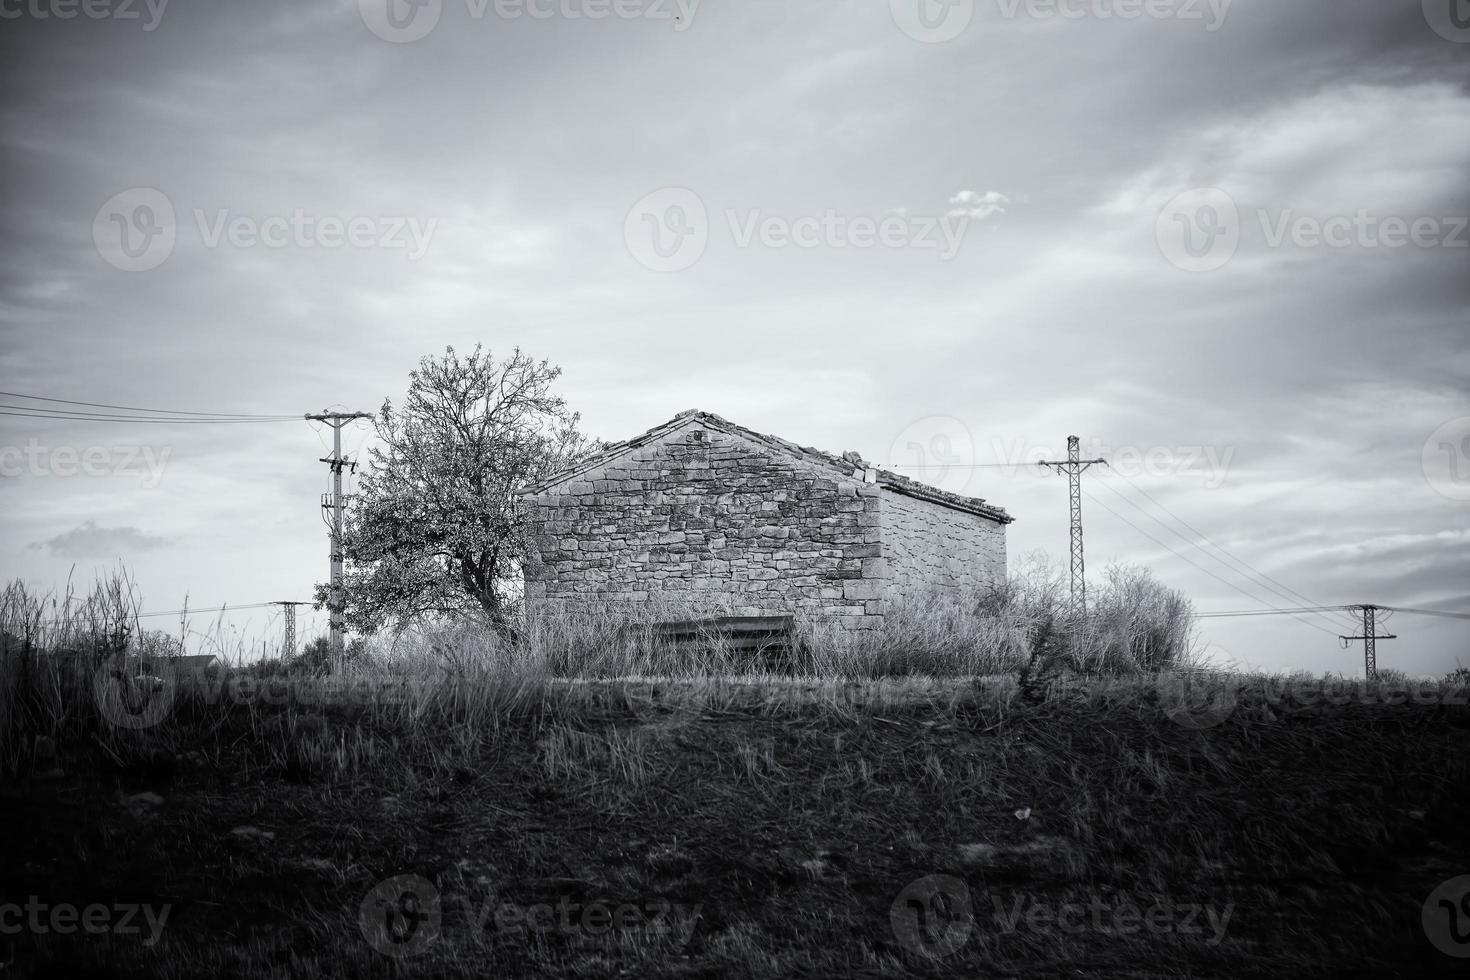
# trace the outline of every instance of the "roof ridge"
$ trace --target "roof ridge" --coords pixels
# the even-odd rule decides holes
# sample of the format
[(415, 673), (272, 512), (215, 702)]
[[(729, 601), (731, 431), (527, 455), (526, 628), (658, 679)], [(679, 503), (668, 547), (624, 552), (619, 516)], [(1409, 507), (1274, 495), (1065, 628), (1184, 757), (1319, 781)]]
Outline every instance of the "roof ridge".
[(803, 446), (781, 437), (752, 430), (712, 412), (695, 408), (683, 411), (668, 420), (624, 441), (607, 445), (602, 450), (579, 463), (551, 474), (538, 483), (519, 492), (521, 496), (539, 493), (611, 461), (624, 453), (643, 446), (696, 420), (784, 452), (822, 464), (852, 478), (863, 478), (868, 470), (874, 473), (878, 484), (900, 493), (972, 512), (1005, 523), (1014, 521), (1003, 508), (987, 503), (983, 498), (963, 496), (866, 463), (856, 454), (860, 466), (851, 459), (808, 446)]

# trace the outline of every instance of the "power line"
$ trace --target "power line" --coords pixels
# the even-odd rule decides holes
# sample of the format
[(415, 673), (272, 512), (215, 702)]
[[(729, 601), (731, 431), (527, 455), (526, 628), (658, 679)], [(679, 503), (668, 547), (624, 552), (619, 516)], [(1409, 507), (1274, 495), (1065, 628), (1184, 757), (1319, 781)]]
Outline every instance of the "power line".
[[(1278, 609), (1272, 603), (1246, 591), (1238, 586), (1222, 578), (1142, 529), (1091, 494), (1083, 491), (1085, 496), (1120, 520), (1170, 553), (1240, 594), (1273, 610)], [(1284, 613), (1292, 616), (1302, 623), (1336, 638), (1340, 635), (1325, 628), (1313, 621), (1302, 619), (1295, 613)]]
[(1161, 510), (1213, 548), (1266, 581), (1280, 588), (1282, 594), (1289, 595), (1312, 607), (1320, 604), (1282, 583), (1216, 543), (1204, 533), (1177, 514), (1152, 495), (1144, 488), (1121, 472), (1114, 470), (1105, 475), (1115, 475), (1121, 478)]
[[(142, 612), (129, 614), (120, 618), (124, 620), (181, 616), (197, 614), (207, 614), (258, 609), (267, 607), (277, 604), (270, 602), (255, 603), (235, 605), (229, 605), (213, 608), (202, 609), (188, 608), (173, 610)], [(58, 619), (49, 619), (44, 621), (50, 625), (57, 625), (65, 621)]]
[(1033, 463), (936, 463), (934, 464), (882, 464), (877, 468), (892, 470), (920, 470), (991, 469), (1014, 469), (1032, 473)]
[(176, 616), (188, 614), (204, 614), (255, 609), (275, 605), (269, 601), (249, 604), (229, 605), (206, 609), (197, 609), (189, 608), (174, 610), (137, 613), (134, 618), (151, 618), (169, 616)]
[[(1329, 605), (1305, 607), (1289, 609), (1247, 610), (1234, 610), (1214, 611), (1196, 614), (1196, 618), (1222, 618), (1238, 616), (1275, 615), (1316, 612), (1348, 612), (1361, 610), (1362, 604), (1351, 605)], [(1400, 613), (1470, 620), (1470, 613), (1378, 605), (1374, 608), (1381, 612)]]
[(284, 413), (277, 415), (266, 415), (243, 413), (218, 413), (146, 408), (70, 400), (12, 392), (0, 391), (0, 396), (95, 408), (104, 408), (123, 411), (201, 417), (212, 417), (245, 418), (265, 420), (296, 419), (294, 415)]
[(1457, 619), (1470, 620), (1470, 613), (1464, 613), (1441, 610), (1435, 610), (1385, 606), (1379, 606), (1380, 610), (1418, 615), (1424, 615)]
[[(1192, 541), (1105, 482), (1104, 486), (1130, 506), (1166, 530), (1235, 574), (1241, 574), (1254, 585), (1283, 600), (1304, 603), (1310, 612), (1315, 612), (1321, 607), (1320, 603), (1282, 584), (1214, 542), (1208, 536), (1172, 511), (1142, 488), (1122, 474), (1117, 474), (1163, 511), (1210, 546), (1233, 561), (1239, 568), (1233, 567), (1225, 561), (1201, 547), (1198, 542)], [(1340, 624), (1330, 619), (1334, 627), (1340, 628)]]
[(0, 415), (51, 420), (93, 422), (125, 422), (143, 424), (252, 424), (292, 421), (296, 418), (213, 418), (173, 417), (165, 418), (98, 414), (94, 415), (66, 415), (53, 412), (23, 412), (0, 409)]
[(1266, 609), (1215, 611), (1195, 614), (1195, 618), (1203, 619), (1208, 618), (1229, 618), (1262, 616), (1293, 615), (1309, 613), (1337, 611), (1345, 612), (1355, 607), (1344, 605), (1340, 606), (1318, 606), (1287, 609)]

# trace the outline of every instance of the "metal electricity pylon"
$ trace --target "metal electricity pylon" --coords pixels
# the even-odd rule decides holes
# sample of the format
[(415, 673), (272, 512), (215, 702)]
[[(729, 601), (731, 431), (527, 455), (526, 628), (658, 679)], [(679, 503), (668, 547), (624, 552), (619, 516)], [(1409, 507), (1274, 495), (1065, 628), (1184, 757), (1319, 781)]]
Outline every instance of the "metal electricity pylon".
[(1086, 596), (1080, 476), (1093, 465), (1108, 465), (1105, 459), (1080, 460), (1080, 439), (1076, 436), (1068, 436), (1068, 458), (1064, 461), (1040, 461), (1039, 466), (1053, 468), (1059, 474), (1067, 476), (1069, 481), (1070, 511), (1070, 570), (1071, 608), (1074, 613), (1086, 617)]

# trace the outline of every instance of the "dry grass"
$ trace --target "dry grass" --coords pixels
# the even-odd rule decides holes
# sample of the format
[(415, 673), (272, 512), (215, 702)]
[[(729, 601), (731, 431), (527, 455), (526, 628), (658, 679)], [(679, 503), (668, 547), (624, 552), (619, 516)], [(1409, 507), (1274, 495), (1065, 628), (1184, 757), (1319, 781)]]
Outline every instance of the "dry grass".
[[(0, 853), (0, 900), (35, 894), (50, 902), (167, 902), (174, 911), (156, 947), (120, 936), (17, 935), (7, 951), (21, 974), (152, 976), (824, 976), (971, 975), (1206, 976), (1431, 975), (1442, 965), (1417, 924), (1424, 895), (1470, 864), (1470, 722), (1460, 689), (1188, 674), (1203, 702), (1177, 698), (1185, 673), (1144, 671), (1136, 628), (1065, 647), (1057, 672), (1023, 675), (1037, 632), (986, 607), (936, 606), (913, 613), (908, 653), (866, 672), (854, 659), (877, 651), (822, 645), (800, 674), (750, 674), (715, 650), (697, 671), (639, 643), (636, 627), (606, 636), (593, 623), (545, 622), (511, 645), (475, 631), (433, 630), (376, 645), (343, 676), (322, 677), (270, 664), (172, 685), (156, 723), (134, 729), (111, 722), (83, 670), (74, 675), (24, 650), (6, 654), (3, 833), (28, 845)], [(1006, 927), (1013, 909), (1124, 901), (1166, 909), (1194, 904), (1232, 912), (1223, 936)], [(387, 956), (370, 945), (360, 908), (381, 882), (408, 873), (428, 882), (443, 912), (439, 938), (423, 950)], [(906, 888), (935, 874), (960, 882), (973, 900), (973, 932), (948, 956), (928, 958), (893, 923)], [(676, 929), (644, 917), (617, 929), (514, 928), (491, 913), (563, 903), (683, 909)], [(1011, 652), (995, 661), (964, 652), (982, 642)]]

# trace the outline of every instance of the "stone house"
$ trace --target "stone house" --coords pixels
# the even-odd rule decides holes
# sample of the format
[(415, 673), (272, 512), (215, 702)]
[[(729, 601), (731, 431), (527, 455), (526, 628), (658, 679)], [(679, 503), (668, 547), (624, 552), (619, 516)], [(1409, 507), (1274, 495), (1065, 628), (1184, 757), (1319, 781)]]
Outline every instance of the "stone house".
[(836, 456), (743, 428), (713, 414), (693, 409), (521, 492), (530, 512), (532, 542), (525, 570), (527, 602), (555, 602), (617, 613), (654, 596), (727, 606), (740, 616), (801, 612), (829, 617), (854, 630), (878, 627), (888, 604), (923, 591), (979, 586), (1003, 579), (1006, 567), (1005, 528), (1014, 519), (984, 500), (955, 495), (867, 464), (854, 453)]

